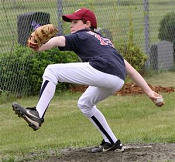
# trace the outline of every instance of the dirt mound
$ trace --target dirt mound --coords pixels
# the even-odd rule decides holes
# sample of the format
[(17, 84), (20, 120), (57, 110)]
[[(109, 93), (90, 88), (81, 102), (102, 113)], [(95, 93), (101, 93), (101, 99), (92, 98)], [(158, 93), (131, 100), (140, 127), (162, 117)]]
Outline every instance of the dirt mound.
[(62, 150), (60, 155), (56, 156), (49, 156), (47, 160), (42, 160), (42, 162), (69, 162), (137, 162), (135, 161), (142, 162), (146, 162), (150, 161), (153, 162), (157, 162), (174, 161), (175, 159), (175, 151), (174, 153), (175, 148), (175, 144), (174, 143), (170, 143), (168, 144), (130, 144), (123, 146), (126, 148), (124, 152), (115, 152), (95, 153), (90, 153), (90, 148), (86, 148), (72, 149), (74, 148), (66, 149)]
[[(126, 95), (133, 95), (142, 94), (144, 93), (140, 87), (139, 87), (134, 83), (125, 83), (125, 84), (121, 90), (115, 93), (115, 95), (119, 95), (123, 96)], [(149, 85), (151, 88), (152, 89), (156, 92), (160, 93), (161, 92), (166, 93), (175, 92), (175, 88), (171, 87), (165, 87), (158, 85), (159, 86), (154, 86), (150, 84)], [(88, 86), (78, 85), (74, 85), (71, 87), (71, 91), (74, 92), (84, 92), (87, 87)]]

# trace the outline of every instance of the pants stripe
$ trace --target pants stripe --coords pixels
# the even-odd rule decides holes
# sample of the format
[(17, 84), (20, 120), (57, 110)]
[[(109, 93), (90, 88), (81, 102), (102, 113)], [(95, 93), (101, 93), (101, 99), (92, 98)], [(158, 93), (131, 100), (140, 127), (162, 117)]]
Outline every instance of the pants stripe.
[[(39, 99), (40, 99), (42, 95), (44, 90), (49, 82), (50, 81), (46, 80), (41, 88), (40, 92), (40, 96)], [(44, 118), (45, 113), (49, 105), (48, 105), (43, 114), (42, 118)]]
[(95, 116), (90, 117), (92, 118), (92, 119), (103, 133), (108, 139), (111, 143), (112, 144), (114, 144), (113, 140), (111, 138), (107, 132), (106, 131), (101, 124), (97, 119)]
[(47, 85), (49, 81), (47, 80), (46, 80), (41, 88), (40, 93), (40, 97), (41, 97), (43, 92)]

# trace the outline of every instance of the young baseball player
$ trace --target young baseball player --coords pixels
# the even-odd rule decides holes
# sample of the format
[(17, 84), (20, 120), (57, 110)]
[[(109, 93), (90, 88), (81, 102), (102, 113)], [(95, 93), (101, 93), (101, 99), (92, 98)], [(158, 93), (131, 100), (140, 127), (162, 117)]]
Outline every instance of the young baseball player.
[(52, 38), (46, 43), (37, 49), (33, 47), (36, 51), (42, 51), (57, 47), (61, 50), (67, 51), (65, 50), (73, 51), (81, 58), (82, 62), (75, 63), (53, 64), (47, 66), (43, 75), (43, 82), (40, 93), (40, 98), (35, 108), (25, 108), (14, 102), (12, 106), (14, 111), (25, 120), (34, 130), (38, 130), (44, 121), (44, 115), (55, 92), (56, 86), (60, 82), (65, 82), (85, 85), (89, 86), (79, 99), (77, 104), (82, 113), (90, 120), (99, 131), (103, 138), (102, 142), (99, 147), (92, 149), (92, 152), (99, 152), (119, 150), (123, 150), (120, 140), (114, 135), (105, 118), (96, 105), (99, 102), (110, 96), (121, 89), (124, 84), (126, 74), (128, 74), (135, 83), (140, 86), (149, 98), (154, 101), (162, 96), (153, 91), (148, 85), (141, 75), (125, 60), (121, 56), (114, 47), (111, 41), (100, 34), (93, 31), (97, 28), (97, 23), (95, 14), (90, 9), (82, 8), (72, 13), (74, 14), (63, 15), (63, 20), (70, 23), (70, 30), (71, 34), (64, 36), (57, 36)]

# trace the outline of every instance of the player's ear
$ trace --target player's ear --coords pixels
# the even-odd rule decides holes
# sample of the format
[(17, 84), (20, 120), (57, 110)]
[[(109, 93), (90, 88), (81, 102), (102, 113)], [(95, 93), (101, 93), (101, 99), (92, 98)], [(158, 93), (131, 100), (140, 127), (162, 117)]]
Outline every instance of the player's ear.
[(88, 19), (88, 21), (86, 21), (86, 25), (90, 28), (91, 27), (91, 23)]

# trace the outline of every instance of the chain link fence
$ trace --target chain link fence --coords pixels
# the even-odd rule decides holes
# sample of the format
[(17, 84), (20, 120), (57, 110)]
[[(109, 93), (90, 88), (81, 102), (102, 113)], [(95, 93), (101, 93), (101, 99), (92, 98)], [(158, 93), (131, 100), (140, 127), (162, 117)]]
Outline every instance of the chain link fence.
[[(12, 57), (14, 53), (16, 44), (20, 44), (25, 45), (27, 38), (32, 30), (33, 26), (32, 25), (34, 19), (36, 23), (44, 24), (49, 22), (53, 24), (59, 28), (59, 34), (69, 34), (69, 24), (62, 21), (61, 16), (63, 14), (68, 14), (82, 7), (88, 8), (94, 11), (97, 17), (98, 23), (98, 28), (103, 34), (112, 39), (116, 46), (122, 42), (127, 42), (129, 37), (129, 32), (132, 28), (134, 43), (142, 49), (149, 57), (151, 46), (156, 43), (160, 41), (158, 37), (160, 22), (165, 15), (175, 10), (175, 0), (106, 0), (75, 0), (77, 1), (69, 0), (64, 1), (62, 0), (0, 0), (0, 57), (4, 56), (8, 53)], [(0, 70), (0, 90), (15, 91), (15, 86), (21, 86), (23, 90), (26, 84), (27, 84), (26, 80), (20, 82), (20, 85), (14, 85), (14, 90), (8, 89), (8, 84), (16, 84), (11, 80), (15, 78), (5, 77), (6, 81), (3, 80), (4, 76), (7, 75), (8, 65), (8, 60), (3, 60), (3, 64), (1, 61)], [(17, 73), (20, 69), (17, 64), (15, 64), (11, 73)], [(24, 61), (24, 66), (26, 63)], [(6, 85), (3, 84), (6, 82)], [(7, 81), (9, 82), (7, 85)]]

